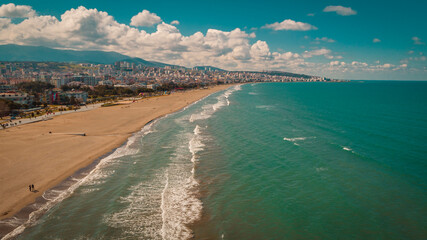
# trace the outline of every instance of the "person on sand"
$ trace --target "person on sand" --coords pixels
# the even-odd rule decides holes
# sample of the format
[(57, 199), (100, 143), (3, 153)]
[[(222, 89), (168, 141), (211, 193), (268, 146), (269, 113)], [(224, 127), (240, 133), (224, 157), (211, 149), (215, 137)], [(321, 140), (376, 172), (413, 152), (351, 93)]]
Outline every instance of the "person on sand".
[(29, 185), (29, 191), (32, 191), (32, 187), (33, 186)]
[(34, 188), (34, 184), (31, 185), (32, 191), (36, 190)]

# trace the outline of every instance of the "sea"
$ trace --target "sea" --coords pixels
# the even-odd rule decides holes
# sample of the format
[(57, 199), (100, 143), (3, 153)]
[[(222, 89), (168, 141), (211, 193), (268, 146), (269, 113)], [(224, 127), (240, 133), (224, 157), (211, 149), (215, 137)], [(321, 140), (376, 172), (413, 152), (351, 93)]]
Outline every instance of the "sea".
[(177, 112), (153, 121), (132, 136), (122, 146), (100, 159), (89, 168), (73, 175), (63, 186), (44, 193), (39, 214), (30, 214), (31, 218), (7, 236), (20, 239), (265, 239), (427, 239), (427, 81), (352, 81), (348, 82), (278, 83), (260, 83), (237, 85), (211, 95)]

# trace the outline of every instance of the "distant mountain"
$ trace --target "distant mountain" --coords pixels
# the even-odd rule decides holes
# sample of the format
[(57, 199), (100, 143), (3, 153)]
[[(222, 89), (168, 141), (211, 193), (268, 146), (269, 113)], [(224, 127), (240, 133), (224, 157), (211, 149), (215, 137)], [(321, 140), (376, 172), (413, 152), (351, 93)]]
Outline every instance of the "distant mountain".
[(118, 60), (122, 62), (127, 62), (137, 64), (137, 65), (140, 64), (144, 66), (151, 67), (164, 67), (168, 66), (174, 68), (181, 68), (181, 66), (167, 64), (159, 62), (152, 61), (148, 61), (140, 58), (131, 58), (127, 57), (129, 58)]
[(306, 78), (310, 78), (313, 76), (303, 74), (299, 74), (287, 72), (279, 71), (267, 71), (263, 73), (268, 73), (269, 75), (273, 75), (286, 76), (291, 77)]
[(83, 63), (106, 64), (112, 64), (118, 61), (132, 62), (133, 63), (151, 67), (162, 67), (167, 66), (176, 67), (176, 66), (158, 62), (153, 62), (138, 58), (134, 58), (115, 52), (93, 51), (85, 51), (65, 50), (55, 49), (39, 46), (26, 46), (10, 44), (6, 45), (0, 45), (0, 61), (23, 61), (46, 62), (72, 62)]
[(192, 68), (195, 69), (200, 70), (211, 71), (227, 71), (216, 67), (208, 66), (196, 66)]
[[(312, 77), (312, 76), (304, 74), (290, 73), (291, 72), (275, 71), (245, 71), (243, 72), (257, 73), (263, 73), (269, 75), (287, 76), (288, 77), (306, 78), (307, 79)], [(234, 71), (237, 72), (241, 72), (243, 71)]]
[(7, 45), (0, 45), (0, 61), (33, 61), (42, 62), (46, 61), (57, 62), (73, 62), (88, 63), (111, 64), (122, 59), (128, 58), (130, 57), (114, 52), (92, 51), (85, 51), (63, 50), (55, 49), (39, 46), (25, 46), (9, 44)]

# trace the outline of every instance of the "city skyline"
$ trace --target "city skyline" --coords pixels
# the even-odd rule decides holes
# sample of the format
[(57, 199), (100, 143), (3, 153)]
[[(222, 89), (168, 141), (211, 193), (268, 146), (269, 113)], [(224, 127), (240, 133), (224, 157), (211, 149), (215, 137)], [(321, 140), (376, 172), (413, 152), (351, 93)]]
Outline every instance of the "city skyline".
[(404, 5), (396, 2), (338, 1), (325, 2), (305, 1), (294, 3), (289, 1), (278, 3), (266, 1), (259, 7), (241, 1), (206, 3), (183, 2), (143, 3), (127, 0), (119, 2), (81, 1), (66, 2), (32, 1), (24, 0), (7, 3), (0, 6), (0, 44), (14, 44), (51, 47), (61, 49), (114, 51), (119, 53), (152, 61), (157, 61), (189, 67), (200, 65), (208, 65), (230, 70), (276, 70), (343, 79), (408, 80), (427, 80), (426, 41), (426, 16), (422, 13), (427, 4), (408, 0)]

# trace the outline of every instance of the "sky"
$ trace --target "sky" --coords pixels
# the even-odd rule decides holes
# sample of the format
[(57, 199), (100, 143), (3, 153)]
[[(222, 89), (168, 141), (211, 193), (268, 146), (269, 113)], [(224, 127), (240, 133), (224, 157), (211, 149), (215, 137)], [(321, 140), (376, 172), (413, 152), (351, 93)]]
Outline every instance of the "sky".
[(50, 47), (61, 49), (114, 51), (133, 57), (190, 67), (204, 65), (214, 66), (228, 70), (274, 70), (308, 74), (338, 79), (369, 80), (427, 80), (427, 0), (411, 0), (401, 1), (393, 0), (323, 1), (316, 0), (282, 1), (244, 1), (240, 0), (192, 1), (182, 0), (144, 1), (128, 0), (114, 1), (88, 0), (58, 1), (36, 0), (21, 0), (12, 2), (0, 1), (0, 44), (13, 44)]

